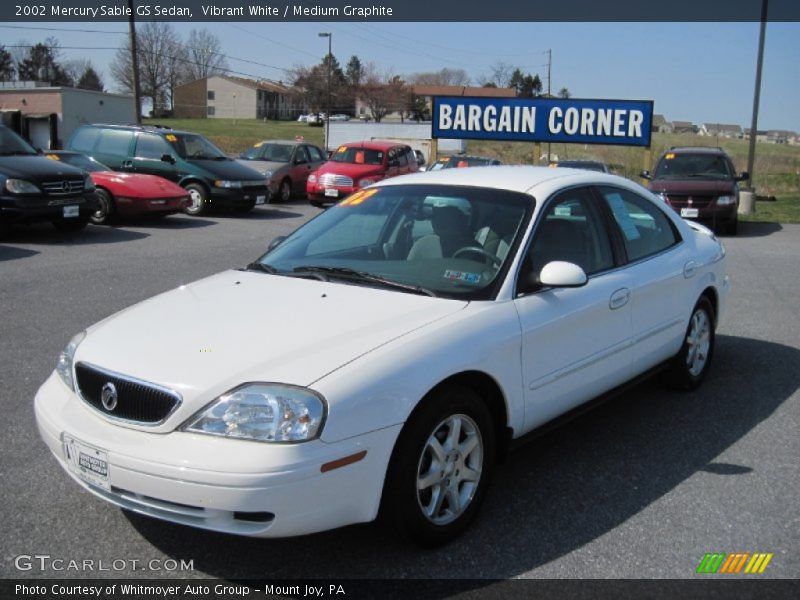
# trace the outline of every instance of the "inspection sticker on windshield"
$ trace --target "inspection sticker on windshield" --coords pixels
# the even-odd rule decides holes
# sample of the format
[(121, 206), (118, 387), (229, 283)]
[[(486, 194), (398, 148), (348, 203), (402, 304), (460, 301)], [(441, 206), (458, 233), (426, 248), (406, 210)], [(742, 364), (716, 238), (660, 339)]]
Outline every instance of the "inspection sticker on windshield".
[(175, 142), (177, 141), (177, 137), (175, 135), (171, 134), (167, 134), (165, 137), (166, 140), (170, 142)]
[(338, 204), (338, 206), (353, 206), (358, 205), (377, 193), (380, 189), (374, 188), (372, 189), (359, 191), (357, 192)]
[(444, 274), (444, 278), (450, 280), (456, 280), (474, 284), (480, 283), (481, 275), (478, 273), (466, 272), (447, 269)]

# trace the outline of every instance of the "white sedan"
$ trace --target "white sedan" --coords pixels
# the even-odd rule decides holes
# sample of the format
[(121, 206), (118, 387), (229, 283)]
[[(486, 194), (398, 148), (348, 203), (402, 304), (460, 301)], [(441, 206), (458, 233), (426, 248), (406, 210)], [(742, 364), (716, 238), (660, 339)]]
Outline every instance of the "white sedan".
[(124, 508), (172, 522), (241, 535), (271, 537), (299, 535), (375, 519), (380, 512), (420, 545), (442, 544), (460, 533), (474, 518), (485, 495), (496, 460), (515, 439), (637, 377), (662, 369), (673, 386), (691, 390), (705, 378), (713, 355), (715, 330), (729, 290), (723, 247), (707, 228), (684, 221), (643, 187), (617, 176), (567, 169), (497, 166), (437, 171), (393, 178), (356, 193), (277, 242), (258, 261), (161, 294), (104, 320), (75, 336), (60, 355), (55, 371), (35, 395), (35, 412), (40, 434), (60, 465), (87, 491)]

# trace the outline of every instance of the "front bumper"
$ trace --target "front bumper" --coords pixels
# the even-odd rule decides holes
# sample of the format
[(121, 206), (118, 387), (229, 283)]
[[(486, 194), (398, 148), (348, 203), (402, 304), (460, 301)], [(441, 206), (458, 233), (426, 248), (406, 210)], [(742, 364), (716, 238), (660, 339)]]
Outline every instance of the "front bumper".
[(265, 185), (242, 188), (244, 189), (211, 187), (210, 190), (209, 200), (212, 205), (228, 208), (246, 207), (258, 204), (260, 199), (262, 204), (267, 201), (269, 194), (269, 188)]
[(316, 183), (307, 183), (306, 189), (308, 198), (310, 202), (319, 204), (328, 203), (335, 203), (361, 189), (357, 186), (345, 186), (323, 185)]
[(119, 214), (128, 216), (133, 215), (166, 212), (172, 213), (181, 211), (191, 206), (191, 200), (189, 196), (162, 198), (146, 198), (116, 197), (116, 207)]
[[(178, 431), (162, 434), (139, 431), (115, 425), (93, 412), (53, 373), (37, 392), (34, 403), (36, 419), (40, 435), (61, 466), (86, 489), (109, 502), (136, 512), (172, 522), (227, 533), (258, 537), (285, 537), (322, 531), (354, 523), (371, 521), (376, 517), (388, 461), (401, 424), (333, 443), (317, 440), (299, 444), (271, 444), (228, 439)], [(87, 483), (68, 468), (64, 442), (65, 435), (107, 451), (109, 490)], [(346, 466), (322, 473), (321, 465), (365, 451), (365, 458)]]
[(734, 222), (737, 218), (737, 210), (738, 208), (736, 204), (720, 205), (712, 204), (702, 207), (692, 207), (684, 203), (669, 203), (673, 210), (686, 219), (700, 222), (707, 225), (712, 229), (716, 229), (721, 225), (725, 225)]
[[(42, 195), (31, 196), (23, 195), (16, 196), (10, 195), (0, 195), (0, 220), (9, 223), (27, 223), (47, 221), (52, 221), (88, 218), (93, 213), (97, 210), (97, 201), (93, 191), (89, 191), (74, 196), (54, 197)], [(78, 216), (65, 217), (65, 207), (74, 207), (78, 206)]]

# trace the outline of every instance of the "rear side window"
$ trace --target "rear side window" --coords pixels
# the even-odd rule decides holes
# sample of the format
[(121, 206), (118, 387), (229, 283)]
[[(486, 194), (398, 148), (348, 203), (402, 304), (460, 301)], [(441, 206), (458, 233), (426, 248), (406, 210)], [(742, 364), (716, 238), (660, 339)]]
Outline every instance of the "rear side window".
[(325, 159), (321, 150), (315, 146), (306, 146), (307, 149), (311, 157), (312, 162), (316, 162), (325, 160)]
[(70, 142), (70, 148), (80, 152), (88, 152), (92, 151), (96, 140), (98, 136), (99, 130), (95, 128), (80, 128), (74, 134)]
[(680, 242), (680, 237), (671, 221), (656, 205), (632, 192), (621, 188), (607, 187), (598, 187), (600, 192), (612, 213), (622, 235), (629, 261), (635, 261), (661, 252)]
[(105, 154), (117, 156), (128, 156), (131, 141), (133, 137), (133, 132), (123, 130), (105, 129), (100, 131), (100, 138), (94, 151), (100, 154)]

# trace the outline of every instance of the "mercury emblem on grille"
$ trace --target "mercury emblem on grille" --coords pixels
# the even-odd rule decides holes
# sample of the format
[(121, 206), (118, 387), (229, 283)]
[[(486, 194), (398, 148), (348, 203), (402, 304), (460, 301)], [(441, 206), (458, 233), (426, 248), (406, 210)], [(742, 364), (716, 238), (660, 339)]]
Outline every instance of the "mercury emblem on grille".
[(106, 382), (102, 388), (101, 393), (101, 402), (104, 408), (108, 411), (112, 411), (116, 408), (118, 401), (118, 396), (116, 388), (114, 384), (110, 382)]

